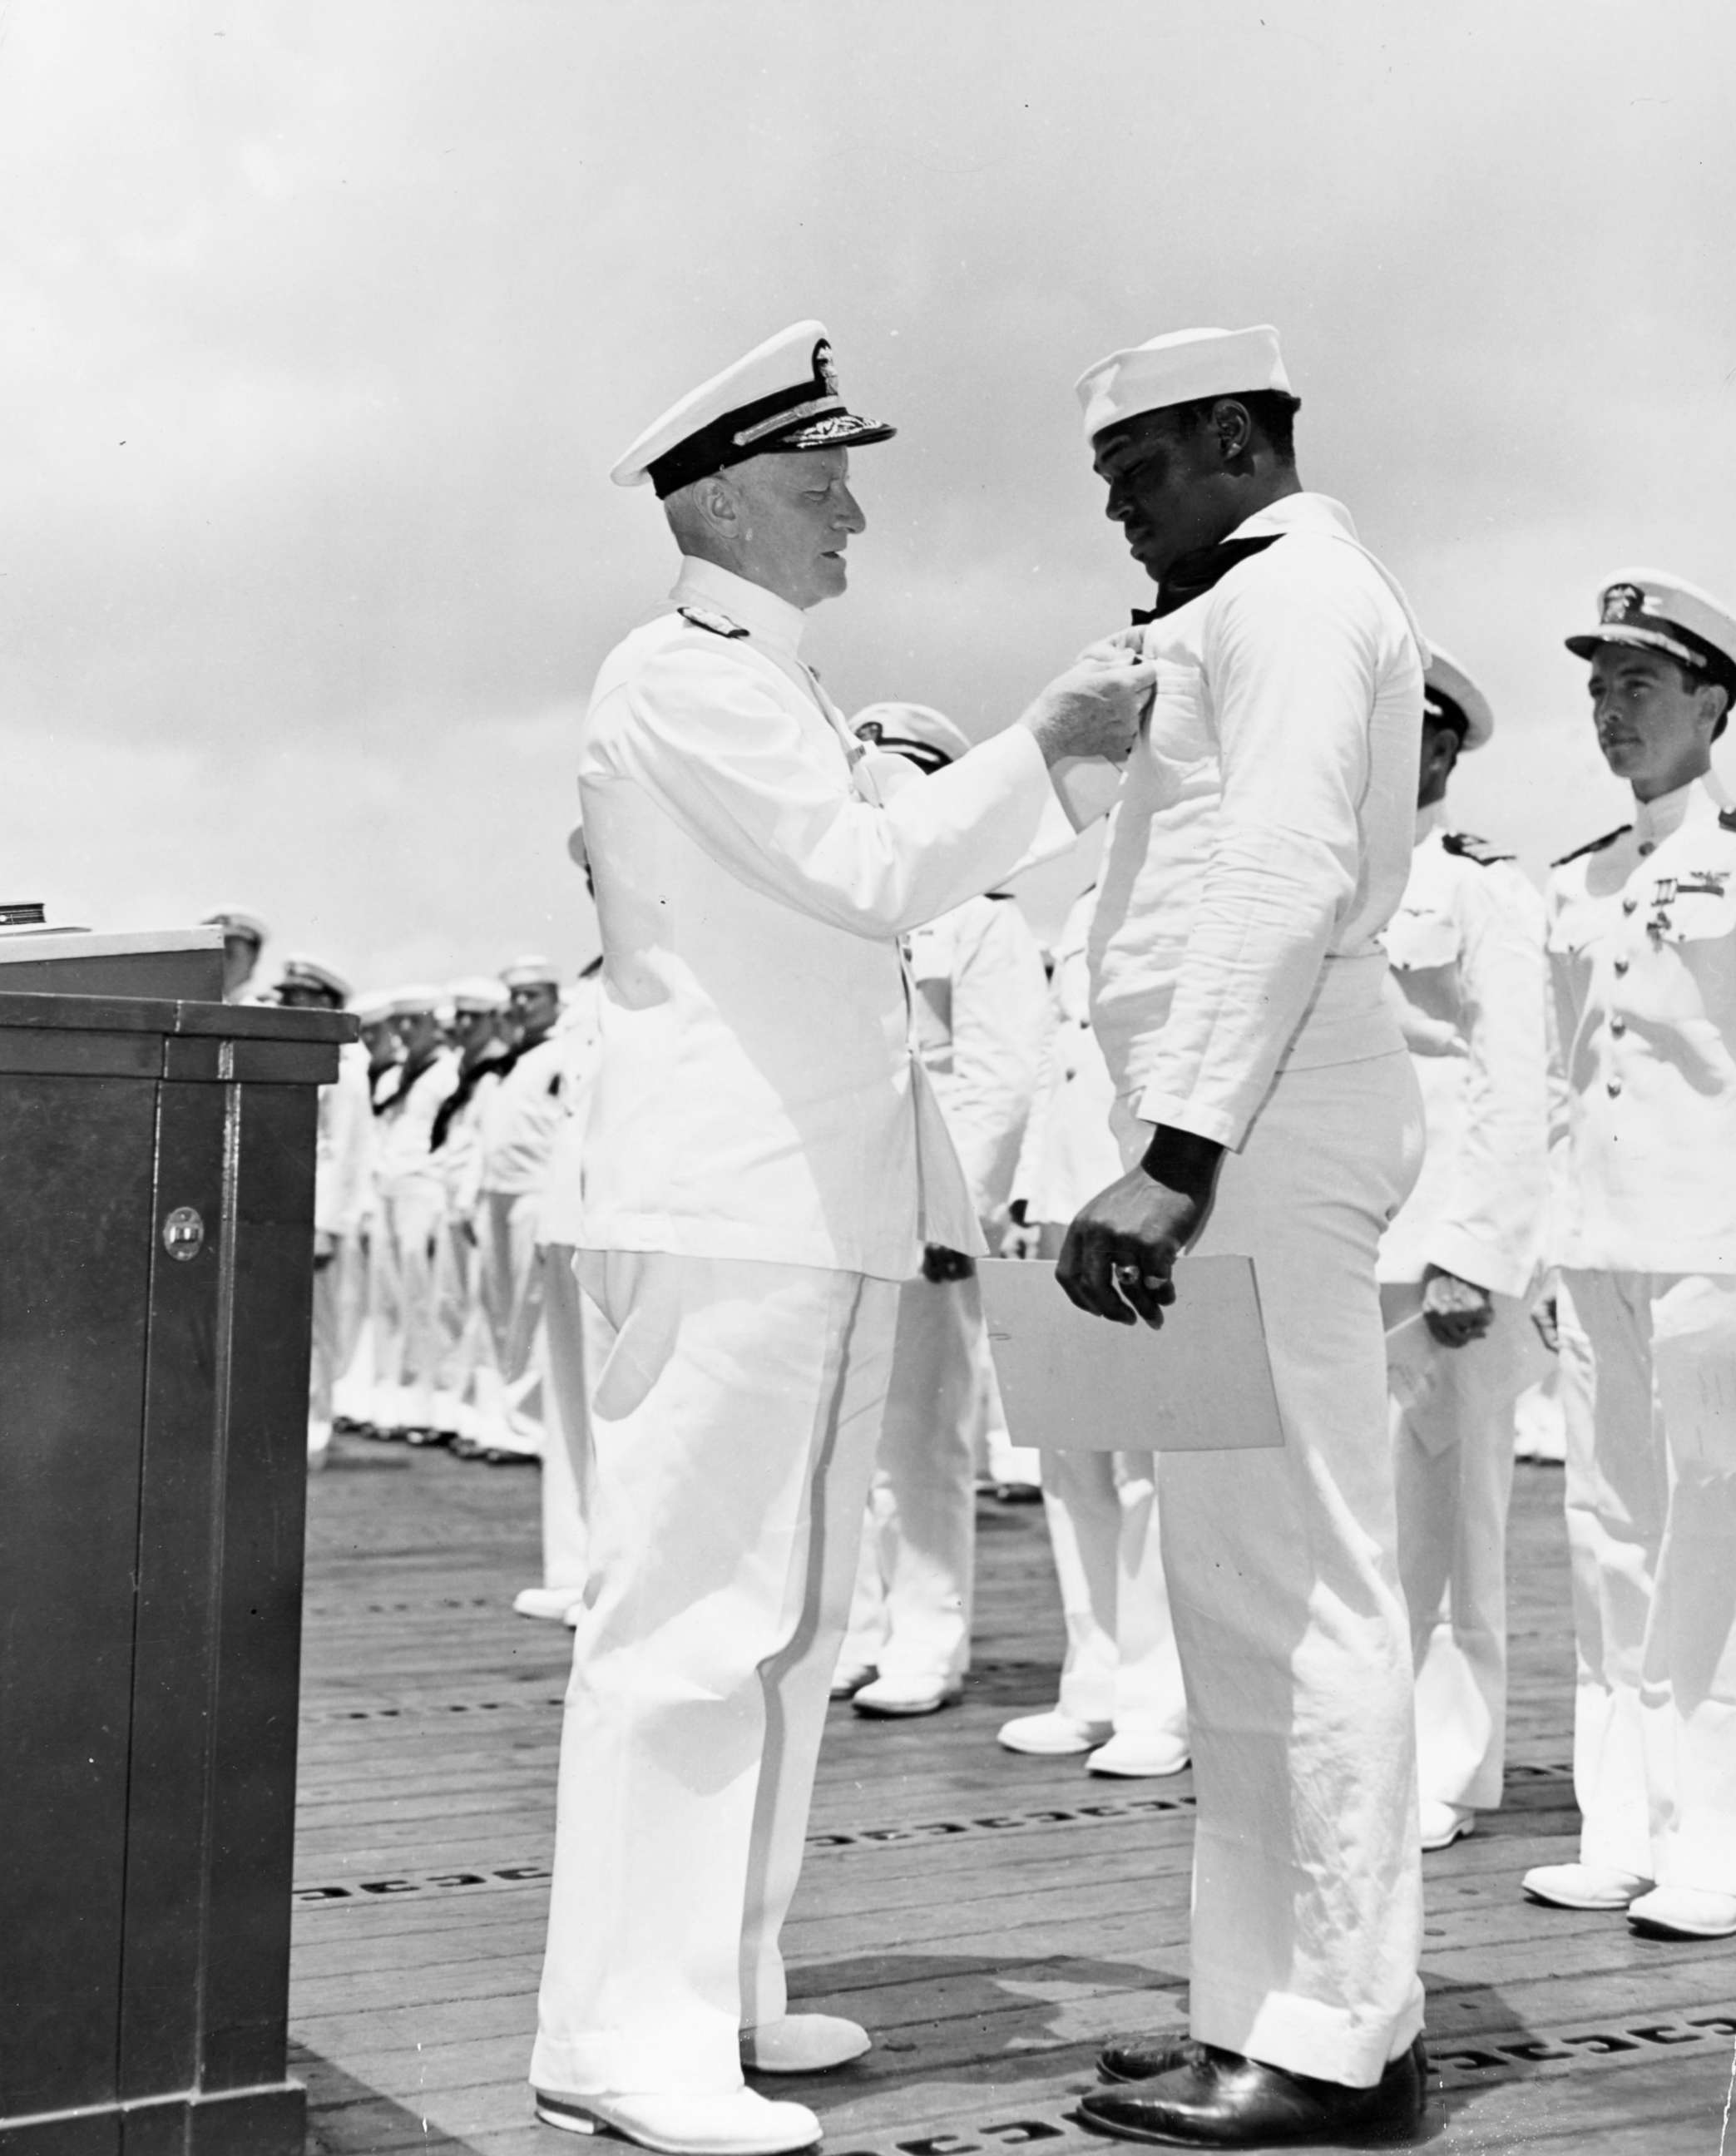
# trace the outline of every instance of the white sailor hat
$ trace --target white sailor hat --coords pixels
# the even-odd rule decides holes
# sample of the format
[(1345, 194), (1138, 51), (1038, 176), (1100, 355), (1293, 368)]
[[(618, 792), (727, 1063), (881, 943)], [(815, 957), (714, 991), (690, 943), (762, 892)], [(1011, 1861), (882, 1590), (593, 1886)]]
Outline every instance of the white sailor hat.
[(334, 969), (306, 955), (294, 954), (283, 958), (278, 989), (295, 987), (311, 988), (330, 995), (341, 1003), (347, 1002), (353, 993), (352, 984)]
[(394, 1018), (424, 1015), (438, 1016), (443, 1000), (443, 991), (433, 985), (419, 984), (401, 988), (391, 993), (388, 1014)]
[(954, 723), (934, 708), (910, 702), (890, 701), (871, 704), (858, 712), (851, 721), (851, 729), (860, 739), (888, 752), (902, 755), (930, 773), (967, 754), (972, 746), (969, 740)]
[(500, 978), (508, 990), (539, 986), (559, 986), (559, 971), (552, 961), (539, 954), (520, 957), (501, 970)]
[(1291, 392), (1275, 328), (1268, 324), (1240, 329), (1195, 328), (1163, 334), (1140, 346), (1113, 352), (1086, 371), (1075, 385), (1084, 413), (1087, 445), (1106, 429), (1143, 413), (1203, 398), (1267, 391)]
[(1736, 692), (1736, 618), (1707, 591), (1671, 573), (1650, 568), (1634, 568), (1618, 572), (1600, 588), (1599, 629), (1565, 639), (1566, 647), (1580, 658), (1591, 658), (1600, 644), (1615, 644), (1657, 649), (1733, 692)]
[(1491, 704), (1463, 669), (1432, 639), (1428, 646), (1431, 656), (1425, 674), (1424, 703), (1426, 716), (1436, 720), (1456, 719), (1463, 724), (1462, 748), (1467, 752), (1481, 747), (1492, 737), (1495, 719)]
[(457, 1013), (496, 1012), (506, 1009), (511, 998), (507, 988), (499, 981), (484, 976), (466, 977), (449, 983), (445, 997)]
[(615, 465), (610, 475), (616, 485), (629, 487), (651, 480), (660, 500), (697, 480), (760, 454), (849, 447), (889, 439), (896, 429), (851, 413), (842, 400), (826, 330), (818, 320), (805, 320), (783, 330), (685, 396), (644, 432)]
[(393, 1016), (393, 998), (385, 992), (374, 991), (353, 998), (351, 1005), (352, 1013), (364, 1027), (382, 1023)]
[(263, 944), (269, 936), (268, 926), (257, 914), (239, 906), (225, 906), (203, 916), (198, 925), (220, 927), (225, 933), (250, 937), (256, 943)]

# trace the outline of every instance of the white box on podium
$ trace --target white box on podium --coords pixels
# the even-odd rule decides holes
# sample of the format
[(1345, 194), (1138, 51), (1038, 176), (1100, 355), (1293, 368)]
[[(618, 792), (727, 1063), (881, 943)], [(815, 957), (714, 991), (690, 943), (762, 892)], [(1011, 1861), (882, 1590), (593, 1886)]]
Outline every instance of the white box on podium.
[(1274, 1448), (1283, 1443), (1251, 1260), (1240, 1256), (1185, 1257), (1175, 1267), (1176, 1302), (1166, 1310), (1162, 1329), (1113, 1324), (1081, 1312), (1064, 1296), (1048, 1262), (1009, 1260), (978, 1260), (986, 1320), (1010, 1437), (1015, 1445), (1098, 1450), (1156, 1451)]

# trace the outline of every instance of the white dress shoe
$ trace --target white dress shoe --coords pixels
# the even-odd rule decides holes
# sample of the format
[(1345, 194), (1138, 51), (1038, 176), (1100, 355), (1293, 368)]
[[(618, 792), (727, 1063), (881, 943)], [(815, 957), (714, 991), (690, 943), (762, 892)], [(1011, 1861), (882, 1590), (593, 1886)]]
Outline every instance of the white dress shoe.
[(1056, 1710), (1014, 1718), (1000, 1727), (996, 1740), (1005, 1748), (1017, 1753), (1050, 1756), (1076, 1754), (1104, 1744), (1112, 1735), (1112, 1723), (1082, 1720)]
[(794, 2013), (742, 2030), (739, 2050), (743, 2066), (763, 2073), (808, 2073), (826, 2071), (863, 2056), (871, 2046), (871, 2037), (860, 2025), (843, 2017), (816, 2013)]
[(930, 1714), (958, 1700), (963, 1690), (961, 1680), (936, 1676), (907, 1678), (881, 1676), (854, 1692), (851, 1703), (859, 1712), (875, 1717), (910, 1717)]
[(604, 2092), (576, 2095), (536, 2091), (536, 2117), (546, 2123), (578, 2134), (606, 2132), (670, 2156), (777, 2156), (817, 2145), (822, 2135), (819, 2118), (804, 2105), (768, 2100), (745, 2088), (707, 2095)]
[(878, 1673), (873, 1666), (854, 1664), (840, 1664), (831, 1681), (829, 1697), (834, 1700), (848, 1699), (875, 1679)]
[(1554, 1906), (1592, 1911), (1625, 1911), (1651, 1883), (1642, 1876), (1577, 1862), (1533, 1867), (1522, 1876), (1522, 1890), (1532, 1899)]
[(1736, 1935), (1736, 1894), (1695, 1887), (1661, 1886), (1636, 1897), (1627, 1905), (1628, 1921), (1637, 1928), (1667, 1936), (1715, 1938)]
[(524, 1617), (559, 1623), (566, 1618), (568, 1609), (581, 1601), (584, 1589), (578, 1587), (528, 1588), (516, 1594), (512, 1605), (514, 1612)]
[(1476, 1810), (1444, 1801), (1424, 1799), (1420, 1804), (1420, 1847), (1426, 1851), (1441, 1850), (1475, 1831)]
[(1189, 1756), (1186, 1737), (1131, 1732), (1118, 1733), (1089, 1755), (1086, 1763), (1088, 1774), (1133, 1779), (1164, 1777), (1179, 1773), (1188, 1765)]

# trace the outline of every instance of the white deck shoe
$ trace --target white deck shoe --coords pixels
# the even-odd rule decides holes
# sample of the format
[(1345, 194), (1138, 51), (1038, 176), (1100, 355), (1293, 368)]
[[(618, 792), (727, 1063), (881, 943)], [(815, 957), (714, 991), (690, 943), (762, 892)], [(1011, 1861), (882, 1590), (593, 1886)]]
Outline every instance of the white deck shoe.
[(1631, 1924), (1646, 1931), (1675, 1937), (1715, 1938), (1736, 1935), (1736, 1894), (1695, 1887), (1661, 1886), (1629, 1902), (1626, 1913)]
[(1035, 1755), (1061, 1756), (1086, 1752), (1101, 1746), (1113, 1736), (1112, 1723), (1083, 1720), (1055, 1710), (1017, 1717), (1002, 1725), (996, 1736), (1000, 1745), (1013, 1752)]
[(873, 1717), (906, 1717), (927, 1715), (958, 1701), (963, 1691), (962, 1680), (939, 1676), (896, 1677), (881, 1676), (854, 1692), (851, 1703), (857, 1712)]
[(830, 1683), (829, 1696), (831, 1700), (848, 1699), (875, 1679), (878, 1672), (873, 1666), (857, 1664), (840, 1664)]
[(762, 2073), (812, 2073), (829, 2071), (860, 2057), (870, 2051), (872, 2041), (865, 2029), (847, 2018), (817, 2013), (794, 2013), (742, 2030), (739, 2051), (743, 2066)]
[(569, 1609), (580, 1602), (584, 1590), (580, 1587), (549, 1587), (524, 1589), (515, 1596), (512, 1607), (515, 1613), (525, 1617), (557, 1623), (564, 1621)]
[(1117, 1733), (1087, 1757), (1086, 1771), (1091, 1774), (1129, 1779), (1165, 1777), (1179, 1773), (1189, 1764), (1189, 1755), (1186, 1737), (1129, 1731)]
[(536, 2091), (535, 2113), (542, 2123), (575, 2133), (609, 2133), (668, 2156), (778, 2156), (817, 2145), (822, 2135), (819, 2118), (804, 2105), (769, 2100), (744, 2088), (715, 2094), (594, 2093), (574, 2095)]
[(1533, 1867), (1522, 1876), (1522, 1890), (1530, 1898), (1553, 1906), (1590, 1911), (1624, 1911), (1650, 1887), (1651, 1881), (1639, 1876), (1576, 1862)]
[(1453, 1804), (1446, 1801), (1423, 1799), (1420, 1804), (1420, 1847), (1425, 1851), (1441, 1851), (1475, 1831), (1477, 1815), (1473, 1808)]

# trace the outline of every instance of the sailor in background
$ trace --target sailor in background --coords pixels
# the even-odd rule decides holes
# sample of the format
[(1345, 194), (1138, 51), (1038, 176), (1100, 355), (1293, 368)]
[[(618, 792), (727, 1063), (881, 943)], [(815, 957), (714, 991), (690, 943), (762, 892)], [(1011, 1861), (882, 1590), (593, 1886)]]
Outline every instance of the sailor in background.
[[(340, 1048), (338, 1077), (319, 1091), (315, 1177), (315, 1245), (308, 1437), (310, 1466), (322, 1466), (332, 1436), (336, 1382), (353, 1354), (365, 1308), (366, 1256), (362, 1230), (371, 1203), (373, 1125), (368, 1086), (367, 1052), (357, 1041)], [(343, 1010), (352, 991), (347, 978), (311, 957), (293, 956), (284, 959), (275, 998), (284, 1007)]]
[(1565, 1482), (1578, 1654), (1574, 1779), (1582, 1821), (1578, 1862), (1534, 1867), (1523, 1882), (1533, 1899), (1573, 1907), (1622, 1909), (1638, 1930), (1712, 1938), (1736, 1934), (1736, 814), (1710, 762), (1736, 690), (1736, 619), (1722, 603), (1673, 574), (1641, 568), (1616, 576), (1600, 592), (1598, 626), (1566, 641), (1590, 665), (1591, 718), (1608, 767), (1633, 790), (1634, 819), (1557, 864), (1548, 890), (1548, 943), (1561, 1120), (1552, 1255), (1558, 1265), (1561, 1389), (1568, 1441)]
[(511, 998), (502, 982), (477, 975), (453, 982), (447, 992), (451, 1014), (447, 1038), (458, 1059), (458, 1083), (438, 1106), (430, 1132), (430, 1152), (440, 1167), (444, 1188), (444, 1209), (438, 1240), (434, 1281), (438, 1337), (433, 1414), (435, 1430), (461, 1453), (478, 1448), (480, 1426), (473, 1404), (477, 1370), (484, 1358), (485, 1319), (479, 1288), (477, 1220), (481, 1169), (480, 1121), (510, 1050), (502, 1034)]
[(1115, 1080), (1125, 1174), (1086, 1204), (1068, 1232), (1057, 1274), (1076, 1304), (1112, 1322), (1162, 1323), (1175, 1257), (1188, 1248), (1253, 1260), (1285, 1443), (1281, 1450), (1163, 1455), (1158, 1482), (1164, 1565), (1186, 1685), (1196, 1801), (1189, 2002), (1192, 2041), (1112, 2046), (1103, 2071), (1140, 2085), (1084, 2098), (1086, 2123), (1134, 2138), (1227, 2147), (1413, 2130), (1424, 2112), (1422, 1920), (1410, 1642), (1398, 1571), (1376, 1255), (1380, 1233), (1415, 1179), (1422, 1116), (1376, 940), (1400, 901), (1411, 861), (1425, 644), (1401, 591), (1361, 545), (1342, 505), (1301, 488), (1291, 441), (1295, 410), (1272, 329), (1171, 334), (1100, 362), (1078, 384), (1091, 460), (1129, 548), (1158, 590), (1135, 636), (1159, 674), (1156, 703), (1125, 774), (1092, 929), (1093, 1019)]
[(562, 1050), (555, 1036), (562, 1013), (558, 969), (545, 957), (521, 957), (503, 969), (501, 978), (510, 994), (509, 1024), (513, 1042), (481, 1113), (476, 1228), (484, 1350), (476, 1373), (477, 1444), (484, 1456), (497, 1465), (535, 1460), (542, 1453), (541, 1350), (542, 1277), (537, 1254), (537, 1219), (557, 1137), (564, 1122)]
[[(920, 1274), (901, 1289), (893, 1364), (850, 1622), (832, 1689), (870, 1717), (901, 1717), (932, 1712), (958, 1697), (968, 1662), (974, 1546), (975, 1462), (992, 1374), (975, 1263), (966, 1253), (930, 1245)], [(998, 1242), (1047, 1029), (1047, 992), (1040, 950), (1017, 903), (1003, 891), (978, 896), (912, 932), (906, 941), (918, 1053), (935, 1090), (985, 1238)], [(940, 712), (915, 703), (870, 705), (851, 721), (857, 737), (931, 775), (968, 753), (969, 739)]]
[(223, 936), (223, 1001), (235, 1003), (259, 1000), (249, 990), (257, 972), (261, 951), (270, 931), (259, 915), (239, 906), (225, 906), (203, 917), (200, 925), (220, 927)]
[(339, 1363), (333, 1392), (334, 1427), (339, 1430), (367, 1430), (372, 1427), (375, 1401), (375, 1328), (372, 1301), (375, 1233), (378, 1212), (378, 1193), (380, 1123), (380, 1095), (387, 1073), (394, 1070), (403, 1055), (388, 993), (372, 991), (353, 998), (349, 1007), (362, 1028), (355, 1060), (367, 1093), (372, 1127), (364, 1199), (357, 1240), (358, 1313), (354, 1332)]
[(378, 1435), (423, 1443), (434, 1442), (434, 1389), (439, 1350), (434, 1281), (434, 1261), (445, 1214), (445, 1185), (431, 1142), (435, 1116), (459, 1082), (458, 1056), (445, 1043), (441, 1016), (443, 993), (434, 987), (410, 987), (396, 992), (391, 1009), (403, 1060), (378, 1081), (375, 1096), (378, 1118), (377, 1208), (370, 1242), (369, 1290), (375, 1378), (369, 1420)]
[(1517, 1399), (1546, 1361), (1528, 1316), (1548, 1217), (1547, 1101), (1542, 900), (1511, 859), (1444, 824), (1446, 791), (1458, 757), (1487, 743), (1495, 723), (1487, 700), (1460, 667), (1436, 646), (1426, 672), (1415, 848), (1404, 897), (1382, 937), (1425, 1111), (1427, 1147), (1418, 1184), (1383, 1238), (1379, 1254), (1400, 1560), (1415, 1663), (1421, 1846), (1438, 1850), (1473, 1829), (1477, 1810), (1500, 1804), (1507, 1677), (1504, 1557)]
[(680, 401), (620, 460), (616, 481), (654, 484), (683, 561), (670, 603), (604, 660), (580, 735), (578, 776), (604, 951), (601, 1055), (589, 1106), (576, 1240), (583, 1291), (603, 1320), (607, 1345), (590, 1377), (589, 1568), (563, 1724), (549, 1930), (532, 2069), (539, 2118), (698, 2156), (769, 2156), (819, 2139), (814, 2112), (747, 2090), (742, 2068), (798, 2073), (838, 2066), (868, 2048), (868, 2033), (843, 2017), (789, 2011), (778, 1935), (799, 1877), (809, 1804), (889, 1379), (898, 1295), (929, 1243), (975, 1254), (977, 1219), (910, 1029), (898, 938), (1073, 840), (1049, 772), (1068, 757), (1126, 754), (1152, 675), (1120, 655), (1069, 670), (1013, 725), (929, 778), (861, 745), (800, 654), (805, 611), (845, 588), (845, 550), (865, 522), (850, 485), (849, 449), (891, 433), (845, 405), (822, 325), (795, 323)]
[[(1042, 1491), (1067, 1636), (1055, 1707), (1009, 1720), (998, 1732), (999, 1743), (1011, 1751), (1047, 1756), (1085, 1753), (1090, 1773), (1138, 1779), (1179, 1773), (1188, 1763), (1186, 1702), (1163, 1564), (1153, 1455), (1042, 1450)], [(1014, 1209), (1028, 1232), (1023, 1254), (1054, 1260), (1076, 1212), (1119, 1173), (1119, 1150), (1111, 1127), (1115, 1086), (1090, 1022), (1087, 949), (1097, 886), (1075, 901), (1056, 942), (1051, 988), (1055, 1016), (1014, 1182)]]

